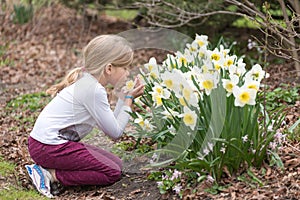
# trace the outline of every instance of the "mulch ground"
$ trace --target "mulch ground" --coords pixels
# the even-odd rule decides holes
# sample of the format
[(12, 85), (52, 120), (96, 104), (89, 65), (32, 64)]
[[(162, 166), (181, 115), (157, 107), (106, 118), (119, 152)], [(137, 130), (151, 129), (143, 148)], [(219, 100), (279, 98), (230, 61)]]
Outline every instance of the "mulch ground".
[[(12, 113), (4, 109), (8, 101), (22, 94), (44, 91), (58, 79), (64, 76), (67, 70), (81, 65), (79, 55), (82, 48), (90, 39), (100, 34), (118, 33), (131, 29), (131, 24), (112, 17), (101, 15), (95, 21), (89, 22), (74, 11), (57, 4), (42, 9), (36, 13), (32, 22), (23, 25), (13, 24), (10, 13), (6, 12), (0, 13), (0, 47), (8, 46), (4, 53), (0, 55), (2, 60), (11, 60), (13, 64), (0, 66), (0, 103), (1, 107), (0, 116), (0, 156), (16, 164), (16, 171), (15, 175), (5, 179), (0, 177), (1, 188), (9, 183), (14, 184), (20, 183), (23, 188), (33, 188), (25, 172), (24, 165), (32, 163), (27, 150), (27, 138), (33, 125), (32, 123), (22, 123), (22, 118), (38, 114), (25, 109)], [(185, 191), (184, 199), (296, 199), (300, 198), (300, 144), (287, 141), (279, 153), (284, 165), (284, 171), (266, 164), (262, 169), (253, 169), (253, 173), (263, 182), (262, 186), (246, 181), (239, 181), (237, 176), (227, 177), (222, 180), (221, 184), (230, 186), (215, 196), (203, 190), (209, 186), (204, 183), (195, 187), (197, 193), (191, 193), (192, 189)], [(147, 173), (125, 173), (121, 180), (113, 185), (105, 187), (69, 187), (56, 199), (177, 199), (173, 194), (160, 195), (155, 182), (147, 180)], [(271, 67), (269, 71), (273, 78), (269, 80), (274, 87), (289, 80), (285, 78), (292, 75), (289, 72), (290, 68), (282, 65)], [(158, 60), (163, 58), (160, 51), (142, 51), (137, 52), (134, 64), (146, 63), (151, 55), (158, 56)], [(286, 120), (287, 126), (299, 119), (299, 100), (294, 107), (288, 108)], [(289, 81), (291, 85), (296, 84)]]

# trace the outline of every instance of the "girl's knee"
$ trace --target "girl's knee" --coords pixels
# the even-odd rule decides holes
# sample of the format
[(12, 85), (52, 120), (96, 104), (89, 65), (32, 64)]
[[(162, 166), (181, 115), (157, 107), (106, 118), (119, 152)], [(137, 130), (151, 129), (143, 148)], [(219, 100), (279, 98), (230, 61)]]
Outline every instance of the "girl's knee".
[(109, 174), (107, 174), (108, 180), (109, 180), (109, 184), (115, 183), (116, 182), (120, 180), (121, 178), (122, 173), (121, 170), (117, 169), (113, 169), (115, 170), (111, 170)]

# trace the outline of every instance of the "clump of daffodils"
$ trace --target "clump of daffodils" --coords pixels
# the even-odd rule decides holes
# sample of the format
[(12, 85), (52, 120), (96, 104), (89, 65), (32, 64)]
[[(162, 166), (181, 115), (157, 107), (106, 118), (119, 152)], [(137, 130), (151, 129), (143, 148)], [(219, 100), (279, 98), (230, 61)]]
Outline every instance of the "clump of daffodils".
[(246, 69), (246, 65), (243, 61), (243, 58), (239, 58), (235, 55), (231, 55), (230, 50), (221, 45), (211, 51), (208, 47), (208, 37), (204, 35), (196, 35), (195, 39), (191, 44), (187, 44), (183, 52), (177, 52), (173, 55), (167, 55), (167, 59), (159, 66), (154, 57), (150, 58), (149, 63), (145, 64), (146, 72), (143, 73), (144, 78), (148, 81), (152, 83), (152, 89), (149, 93), (152, 97), (155, 107), (162, 107), (165, 112), (170, 112), (171, 108), (167, 109), (163, 104), (163, 100), (170, 100), (176, 98), (182, 107), (181, 112), (176, 116), (181, 118), (185, 124), (193, 130), (195, 129), (197, 118), (196, 110), (199, 110), (198, 101), (202, 100), (203, 95), (209, 96), (213, 90), (219, 87), (223, 87), (226, 91), (228, 97), (234, 95), (234, 105), (238, 107), (243, 107), (246, 105), (256, 105), (255, 99), (259, 90), (262, 79), (269, 76), (262, 68), (259, 64), (255, 64), (248, 72)]
[[(271, 138), (281, 138), (279, 134), (275, 137), (271, 136), (276, 132), (268, 130), (264, 134), (259, 126), (261, 114), (261, 107), (256, 98), (261, 86), (261, 81), (269, 76), (258, 63), (249, 68), (241, 57), (231, 54), (230, 50), (221, 45), (210, 50), (208, 37), (204, 35), (196, 35), (195, 39), (191, 44), (186, 44), (186, 48), (182, 52), (178, 51), (173, 54), (168, 54), (166, 59), (159, 65), (153, 56), (140, 72), (145, 85), (145, 93), (136, 104), (144, 112), (138, 113), (133, 113), (134, 123), (141, 134), (139, 137), (150, 136), (157, 144), (157, 158), (150, 161), (152, 166), (164, 165), (173, 161), (178, 161), (180, 167), (206, 173), (213, 174), (215, 180), (219, 180), (222, 176), (224, 167), (232, 172), (236, 170), (246, 162), (248, 166), (252, 165), (259, 166), (266, 157), (268, 152), (276, 145)], [(158, 187), (165, 191), (165, 186), (169, 179), (163, 177)], [(172, 188), (176, 193), (180, 193), (181, 185), (173, 184)]]

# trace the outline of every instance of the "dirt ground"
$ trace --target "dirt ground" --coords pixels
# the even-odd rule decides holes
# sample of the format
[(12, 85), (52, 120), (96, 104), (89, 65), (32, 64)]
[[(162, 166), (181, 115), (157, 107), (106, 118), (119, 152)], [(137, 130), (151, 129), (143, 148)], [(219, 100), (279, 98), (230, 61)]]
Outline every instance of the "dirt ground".
[[(6, 180), (0, 177), (0, 185), (4, 187), (7, 181), (14, 182), (19, 181), (24, 188), (33, 188), (25, 172), (24, 165), (33, 163), (27, 151), (27, 138), (32, 127), (32, 123), (23, 124), (20, 120), (16, 120), (11, 113), (7, 113), (4, 108), (8, 101), (19, 95), (43, 91), (58, 79), (64, 76), (66, 71), (81, 64), (78, 55), (83, 46), (92, 38), (100, 34), (119, 33), (132, 28), (130, 23), (119, 20), (115, 18), (103, 15), (98, 17), (96, 21), (88, 22), (74, 11), (59, 5), (52, 5), (39, 11), (35, 16), (32, 22), (24, 25), (13, 24), (9, 13), (0, 13), (0, 46), (8, 46), (1, 60), (7, 59), (15, 61), (12, 66), (0, 66), (0, 103), (1, 107), (0, 120), (0, 144), (1, 148), (0, 155), (6, 159), (16, 163), (16, 175)], [(285, 169), (283, 171), (265, 164), (266, 174), (259, 170), (253, 169), (255, 175), (265, 183), (260, 187), (251, 185), (237, 180), (237, 177), (228, 177), (221, 181), (225, 185), (231, 185), (215, 196), (203, 190), (208, 187), (204, 184), (195, 187), (197, 192), (193, 193), (189, 190), (185, 191), (184, 199), (300, 199), (300, 143), (287, 143), (280, 153)], [(68, 187), (57, 199), (150, 199), (177, 199), (178, 197), (173, 194), (160, 195), (155, 182), (147, 179), (148, 171), (137, 170), (136, 172), (125, 171), (121, 180), (111, 186), (101, 187), (92, 186), (86, 187)], [(269, 69), (273, 78), (269, 80), (274, 88), (282, 82), (287, 82), (286, 77), (291, 75), (288, 67), (279, 65)], [(148, 51), (142, 50), (137, 53), (134, 61), (135, 65), (147, 62), (153, 54), (161, 61), (164, 57), (161, 51)], [(291, 124), (299, 118), (300, 101), (295, 106), (287, 111), (286, 123)], [(25, 117), (33, 114), (28, 110), (15, 113)]]

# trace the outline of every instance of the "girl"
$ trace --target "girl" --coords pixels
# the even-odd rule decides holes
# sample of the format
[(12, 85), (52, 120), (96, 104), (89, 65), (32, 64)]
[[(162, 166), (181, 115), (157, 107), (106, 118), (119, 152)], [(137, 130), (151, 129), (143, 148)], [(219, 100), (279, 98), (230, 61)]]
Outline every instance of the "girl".
[(121, 83), (123, 83), (129, 74), (127, 67), (132, 63), (133, 57), (133, 52), (130, 46), (124, 38), (114, 35), (102, 35), (91, 40), (85, 48), (83, 53), (84, 63), (84, 68), (75, 68), (66, 76), (62, 82), (53, 86), (46, 91), (50, 94), (56, 95), (48, 105), (43, 110), (36, 121), (32, 131), (28, 140), (28, 147), (30, 155), (36, 164), (26, 166), (27, 171), (38, 191), (49, 198), (54, 197), (51, 193), (51, 186), (58, 182), (64, 186), (85, 185), (106, 185), (114, 183), (120, 179), (122, 164), (120, 159), (114, 155), (99, 148), (78, 141), (85, 136), (96, 126), (113, 139), (119, 138), (122, 134), (129, 120), (133, 99), (143, 94), (144, 87), (140, 80), (136, 77), (134, 89), (124, 94), (122, 98), (119, 98), (114, 111), (111, 110), (107, 97), (106, 91), (104, 87), (109, 84), (116, 86)]

